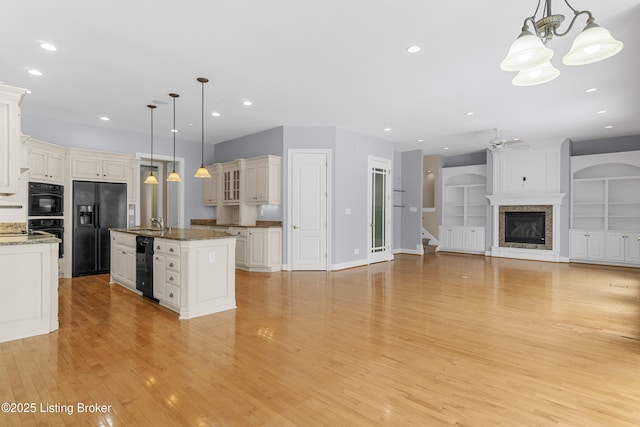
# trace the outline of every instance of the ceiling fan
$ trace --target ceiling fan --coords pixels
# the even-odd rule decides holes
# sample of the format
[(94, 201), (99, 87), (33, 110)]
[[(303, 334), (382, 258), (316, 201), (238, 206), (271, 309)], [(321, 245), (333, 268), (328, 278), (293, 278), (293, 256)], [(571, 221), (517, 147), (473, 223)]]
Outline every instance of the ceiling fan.
[(509, 140), (499, 137), (499, 128), (494, 128), (495, 135), (493, 139), (488, 142), (488, 149), (491, 151), (495, 151), (499, 150), (503, 148), (516, 148), (521, 149), (528, 148), (528, 145), (517, 145), (525, 142), (518, 138), (516, 138)]

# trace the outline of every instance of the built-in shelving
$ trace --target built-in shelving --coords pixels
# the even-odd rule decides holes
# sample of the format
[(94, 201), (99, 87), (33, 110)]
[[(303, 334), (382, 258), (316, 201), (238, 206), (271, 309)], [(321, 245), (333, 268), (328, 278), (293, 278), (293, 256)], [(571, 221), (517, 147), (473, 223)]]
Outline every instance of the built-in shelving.
[(440, 246), (437, 250), (448, 250), (479, 253), (484, 252), (487, 203), (486, 194), (486, 165), (481, 165), (443, 168), (442, 173), (443, 182), (442, 189), (443, 217), (442, 224), (440, 228)]
[(637, 254), (640, 250), (640, 243), (635, 236), (640, 232), (640, 151), (572, 157), (571, 243), (570, 254), (573, 259), (628, 264), (637, 263)]

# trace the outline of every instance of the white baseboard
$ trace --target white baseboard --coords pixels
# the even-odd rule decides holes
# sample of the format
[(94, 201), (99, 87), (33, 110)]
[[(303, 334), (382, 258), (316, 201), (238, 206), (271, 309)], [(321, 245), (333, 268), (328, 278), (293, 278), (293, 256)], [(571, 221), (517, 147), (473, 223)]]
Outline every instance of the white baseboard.
[(346, 269), (363, 266), (369, 265), (368, 260), (366, 259), (363, 259), (359, 260), (342, 263), (336, 264), (331, 265), (331, 271), (341, 270)]

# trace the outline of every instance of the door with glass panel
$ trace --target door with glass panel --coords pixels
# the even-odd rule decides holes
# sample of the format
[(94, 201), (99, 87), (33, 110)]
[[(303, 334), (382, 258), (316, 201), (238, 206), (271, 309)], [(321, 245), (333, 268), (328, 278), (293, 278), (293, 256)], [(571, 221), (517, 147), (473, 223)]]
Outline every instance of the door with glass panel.
[(369, 228), (368, 233), (368, 259), (369, 263), (392, 260), (391, 243), (391, 181), (390, 177), (391, 171), (391, 160), (387, 159), (377, 158), (369, 156), (369, 180), (368, 191), (369, 195), (368, 224)]

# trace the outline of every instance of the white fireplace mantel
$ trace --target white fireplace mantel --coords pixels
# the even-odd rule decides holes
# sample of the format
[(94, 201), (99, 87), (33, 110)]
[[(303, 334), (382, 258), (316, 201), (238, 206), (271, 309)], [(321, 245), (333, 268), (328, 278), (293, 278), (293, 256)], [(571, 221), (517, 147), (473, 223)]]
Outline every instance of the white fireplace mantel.
[(490, 201), (490, 206), (519, 205), (561, 205), (563, 199), (566, 193), (502, 193), (500, 194), (495, 194), (486, 196)]

